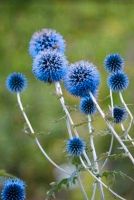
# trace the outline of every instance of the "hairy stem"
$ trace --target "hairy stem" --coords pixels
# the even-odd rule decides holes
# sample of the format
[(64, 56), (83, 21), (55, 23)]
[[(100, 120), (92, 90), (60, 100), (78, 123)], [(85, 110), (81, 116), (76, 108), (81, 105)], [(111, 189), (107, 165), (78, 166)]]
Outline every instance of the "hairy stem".
[[(77, 136), (75, 137), (79, 137), (79, 135), (75, 127), (74, 128), (74, 123), (68, 110), (65, 104), (65, 103), (61, 87), (59, 82), (56, 82), (55, 84), (56, 92), (60, 99), (60, 102), (64, 111), (66, 115), (66, 122), (69, 135), (69, 138), (72, 138), (73, 137), (72, 130), (73, 128), (74, 134)], [(85, 200), (88, 200), (88, 196), (87, 195), (83, 185), (82, 184), (79, 173), (78, 174), (78, 178), (79, 184)], [(84, 150), (84, 154), (86, 161), (87, 159), (88, 164), (91, 165), (91, 163), (85, 151)]]
[(81, 156), (80, 159), (80, 160), (83, 166), (86, 170), (87, 171), (88, 171), (91, 176), (96, 180), (98, 181), (96, 182), (99, 182), (109, 191), (116, 197), (122, 200), (126, 200), (126, 199), (122, 197), (115, 192), (102, 181), (97, 177), (93, 174), (94, 173), (90, 171), (83, 160)]
[(80, 174), (78, 174), (78, 180), (80, 188), (84, 198), (84, 200), (89, 200), (89, 199), (85, 190), (81, 179)]
[(133, 116), (126, 103), (125, 102), (121, 92), (119, 92), (119, 96), (121, 101), (129, 115), (131, 120), (130, 121), (129, 125), (126, 131), (125, 132), (124, 136), (127, 140), (127, 137), (130, 141), (129, 137), (131, 136), (128, 136), (128, 135), (133, 123)]
[(113, 110), (114, 106), (113, 97), (112, 90), (110, 88), (110, 94), (111, 106), (112, 118), (113, 116)]
[[(93, 134), (91, 122), (91, 117), (92, 116), (88, 115), (88, 125), (90, 137), (90, 144), (92, 151), (93, 157), (93, 161), (95, 169), (98, 174), (100, 173), (98, 164), (97, 159), (97, 155), (94, 143), (94, 139)], [(100, 189), (101, 199), (104, 200), (105, 199), (104, 194), (103, 188), (101, 183), (99, 182), (98, 181), (99, 191)]]
[(91, 199), (92, 200), (96, 199), (95, 198), (96, 191), (97, 187), (97, 183), (95, 183), (97, 182), (93, 183), (93, 191)]
[(126, 146), (122, 141), (121, 139), (116, 132), (113, 127), (110, 123), (106, 118), (105, 114), (97, 102), (95, 98), (91, 92), (90, 91), (90, 95), (98, 110), (106, 124), (113, 134), (114, 136), (123, 148), (126, 154), (127, 156), (128, 154), (128, 156), (133, 164), (134, 164), (134, 158), (133, 157)]
[[(56, 92), (57, 96), (58, 96), (63, 109), (69, 122), (74, 133), (76, 137), (79, 137), (79, 135), (73, 121), (69, 112), (65, 104), (65, 102), (62, 91), (61, 86), (59, 82), (56, 82), (55, 84)], [(85, 150), (83, 154), (85, 158), (89, 165), (91, 165), (90, 159), (89, 159), (87, 154)], [(72, 134), (69, 133), (69, 137), (72, 138)]]
[(133, 116), (126, 103), (125, 102), (121, 92), (119, 92), (119, 96), (122, 103), (126, 109), (127, 111), (130, 116), (130, 117), (133, 122)]
[[(124, 136), (126, 141), (128, 139), (131, 143), (134, 147), (134, 142), (130, 135), (129, 134), (129, 133), (126, 134), (125, 127), (124, 128), (123, 124), (121, 124), (121, 128), (124, 133), (125, 131), (125, 135)], [(128, 131), (128, 129), (126, 130)]]
[(108, 158), (111, 154), (113, 146), (114, 138), (113, 134), (111, 137), (111, 140), (108, 152), (107, 153), (107, 157), (104, 162), (101, 168), (101, 170), (104, 168), (107, 163), (108, 159)]
[(41, 145), (36, 135), (35, 136), (35, 132), (28, 118), (26, 112), (25, 114), (24, 108), (22, 103), (21, 98), (19, 93), (17, 93), (17, 101), (20, 109), (27, 125), (32, 135), (34, 136), (35, 140), (36, 143), (38, 147), (47, 160), (59, 170), (67, 174), (67, 175), (71, 175), (71, 174), (62, 168), (53, 161), (47, 154)]

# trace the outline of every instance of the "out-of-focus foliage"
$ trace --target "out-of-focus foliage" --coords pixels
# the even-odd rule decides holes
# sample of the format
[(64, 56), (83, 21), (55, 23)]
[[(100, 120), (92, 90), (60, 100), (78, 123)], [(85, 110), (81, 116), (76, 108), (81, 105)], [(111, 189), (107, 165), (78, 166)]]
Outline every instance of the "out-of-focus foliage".
[[(104, 108), (105, 108), (109, 102), (106, 98), (108, 94), (108, 90), (106, 86), (106, 73), (103, 66), (103, 61), (106, 55), (113, 52), (119, 52), (125, 59), (126, 65), (125, 70), (130, 79), (130, 84), (129, 88), (125, 93), (125, 98), (128, 103), (133, 104), (134, 100), (134, 95), (133, 91), (134, 83), (133, 79), (134, 69), (133, 67), (134, 63), (134, 5), (133, 1), (79, 1), (68, 1), (58, 0), (60, 1), (23, 0), (6, 1), (0, 2), (0, 97), (0, 169), (4, 169), (9, 173), (19, 177), (27, 182), (28, 188), (28, 195), (27, 199), (36, 200), (41, 200), (45, 198), (46, 192), (49, 188), (49, 183), (55, 181), (57, 176), (53, 168), (43, 157), (37, 148), (33, 139), (29, 136), (28, 131), (17, 105), (16, 96), (9, 93), (5, 87), (5, 80), (8, 74), (14, 71), (19, 71), (25, 73), (29, 80), (29, 87), (22, 95), (26, 110), (32, 123), (34, 128), (39, 135), (40, 141), (50, 156), (58, 163), (67, 163), (67, 158), (64, 151), (65, 147), (65, 141), (67, 138), (67, 132), (65, 124), (64, 114), (55, 95), (54, 85), (47, 85), (35, 80), (31, 71), (32, 61), (28, 53), (28, 47), (31, 36), (34, 32), (43, 28), (51, 28), (55, 29), (63, 35), (67, 42), (67, 49), (66, 53), (67, 57), (71, 63), (82, 59), (89, 60), (98, 66), (101, 73), (102, 82), (99, 97)], [(128, 199), (132, 200), (134, 194), (132, 189), (134, 185), (129, 180), (118, 178), (114, 184), (114, 189), (124, 196)], [(66, 101), (71, 107), (73, 119), (79, 124), (86, 121), (86, 117), (75, 111), (74, 105), (78, 105), (78, 100), (65, 92)], [(130, 171), (130, 163), (123, 159), (120, 161), (111, 161), (109, 168), (121, 170), (131, 176), (133, 171)], [(57, 199), (65, 199), (78, 200), (82, 198), (78, 188), (74, 188), (70, 192), (64, 191), (56, 195)], [(109, 144), (109, 136), (98, 137), (96, 139), (96, 144), (98, 152), (106, 152)], [(84, 174), (84, 183), (90, 197), (91, 195), (92, 187), (90, 183), (92, 179)], [(97, 115), (94, 119), (94, 125), (98, 131), (105, 128), (100, 118)], [(83, 126), (78, 126), (79, 130), (81, 136), (87, 139), (87, 131), (86, 124), (83, 123)], [(111, 195), (107, 192), (106, 199), (112, 199)], [(114, 95), (117, 104), (119, 102), (116, 95)], [(134, 111), (133, 105), (129, 107)]]

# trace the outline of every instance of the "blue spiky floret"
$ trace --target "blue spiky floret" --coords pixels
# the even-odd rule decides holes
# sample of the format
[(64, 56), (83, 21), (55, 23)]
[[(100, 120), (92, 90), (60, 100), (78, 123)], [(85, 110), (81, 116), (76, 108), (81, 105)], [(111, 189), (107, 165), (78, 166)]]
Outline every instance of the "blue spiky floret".
[(25, 184), (22, 180), (18, 179), (7, 179), (4, 183), (3, 188), (1, 194), (1, 199), (4, 200), (25, 200), (26, 198)]
[(37, 32), (34, 33), (30, 41), (29, 50), (30, 55), (34, 58), (36, 56), (42, 51), (49, 49), (50, 50), (56, 50), (62, 53), (64, 53), (65, 49), (65, 42), (62, 36), (63, 35), (61, 35), (54, 30), (50, 29), (42, 29), (41, 31)]
[(112, 88), (110, 89), (114, 92), (119, 92), (124, 90), (127, 89), (128, 85), (129, 85), (129, 81), (128, 77), (125, 73), (120, 71), (121, 72), (118, 72), (110, 74), (109, 78), (108, 76), (108, 81), (107, 81), (109, 88)]
[(67, 143), (66, 147), (67, 153), (71, 156), (78, 156), (82, 155), (84, 151), (86, 146), (84, 141), (81, 139), (77, 137), (75, 137), (73, 138), (68, 140)]
[(21, 92), (26, 88), (27, 84), (27, 80), (24, 74), (16, 72), (15, 72), (11, 74), (7, 77), (6, 82), (6, 86), (9, 91), (13, 93), (19, 93)]
[(113, 116), (115, 124), (116, 123), (120, 123), (127, 119), (128, 114), (127, 113), (126, 109), (123, 107), (116, 106), (115, 108), (114, 106), (113, 112)]
[(35, 77), (41, 81), (48, 82), (50, 83), (60, 81), (62, 79), (66, 72), (68, 63), (64, 55), (56, 51), (47, 50), (47, 51), (42, 52), (37, 56), (36, 57), (33, 62), (33, 70), (32, 70)]
[(91, 115), (95, 114), (97, 110), (96, 111), (96, 107), (91, 97), (89, 96), (90, 97), (85, 97), (81, 98), (80, 102), (80, 106), (79, 107), (81, 112), (87, 115)]
[(121, 56), (121, 55), (116, 53), (114, 54), (110, 54), (107, 56), (106, 57), (104, 61), (104, 66), (107, 71), (107, 72), (111, 73), (116, 72), (123, 70), (124, 66), (124, 60)]
[(90, 91), (93, 95), (94, 94), (98, 91), (98, 89), (100, 82), (100, 75), (98, 71), (94, 65), (93, 64), (86, 61), (80, 61), (73, 64), (71, 64), (64, 79), (65, 88), (73, 95), (82, 97), (90, 95), (89, 94)]

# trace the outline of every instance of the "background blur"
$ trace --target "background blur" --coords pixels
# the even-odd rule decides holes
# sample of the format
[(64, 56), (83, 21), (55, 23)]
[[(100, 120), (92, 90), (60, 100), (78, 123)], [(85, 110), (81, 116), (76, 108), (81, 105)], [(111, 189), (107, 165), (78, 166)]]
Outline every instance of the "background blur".
[[(67, 138), (67, 133), (64, 119), (60, 120), (64, 115), (54, 92), (54, 86), (41, 83), (34, 78), (31, 71), (32, 61), (28, 53), (29, 41), (33, 33), (45, 27), (55, 29), (63, 35), (67, 43), (66, 55), (70, 62), (74, 62), (78, 60), (85, 59), (89, 60), (98, 66), (102, 76), (102, 82), (99, 95), (101, 105), (106, 109), (109, 102), (107, 98), (109, 92), (106, 85), (106, 79), (107, 75), (103, 67), (103, 61), (106, 55), (112, 52), (118, 52), (125, 58), (126, 64), (125, 70), (129, 76), (130, 80), (129, 90), (125, 91), (124, 96), (127, 102), (132, 105), (134, 102), (134, 94), (133, 90), (134, 86), (134, 1), (121, 0), (109, 1), (72, 0), (68, 1), (60, 0), (51, 1), (31, 0), (17, 0), (11, 1), (0, 1), (0, 169), (4, 169), (8, 172), (26, 181), (27, 185), (27, 200), (41, 200), (45, 199), (46, 191), (50, 188), (49, 183), (56, 180), (57, 176), (52, 165), (47, 162), (39, 151), (31, 137), (25, 133), (25, 124), (17, 105), (16, 96), (9, 93), (5, 87), (5, 81), (8, 74), (14, 71), (19, 71), (25, 73), (29, 80), (29, 88), (22, 94), (25, 108), (36, 132), (40, 134), (39, 138), (43, 146), (51, 157), (58, 163), (62, 164), (67, 162), (67, 158), (65, 152), (65, 141)], [(127, 199), (132, 200), (134, 195), (133, 187), (134, 183), (121, 177), (117, 177), (113, 186), (114, 190), (118, 192)], [(112, 161), (108, 164), (108, 169), (121, 170), (131, 176), (133, 175), (132, 166), (126, 158), (122, 160)], [(68, 105), (72, 106), (72, 114), (74, 121), (78, 123), (86, 120), (85, 116), (80, 114), (74, 108), (78, 108), (79, 100), (71, 96), (64, 91), (66, 99)], [(56, 195), (56, 200), (81, 200), (82, 198), (78, 188), (74, 188), (73, 190), (69, 191), (64, 190)], [(107, 151), (110, 139), (109, 136), (99, 136), (95, 138), (98, 154), (100, 154)], [(92, 190), (92, 179), (84, 174), (84, 183), (90, 198)], [(98, 115), (94, 119), (94, 125), (98, 131), (105, 128), (105, 127)], [(87, 138), (87, 130), (86, 125), (79, 127), (81, 137)], [(113, 199), (111, 195), (106, 190), (106, 199)], [(114, 96), (118, 104), (118, 96)], [(130, 110), (134, 111), (133, 105)], [(132, 129), (131, 134), (132, 135), (134, 129)], [(98, 200), (99, 196), (95, 197)]]

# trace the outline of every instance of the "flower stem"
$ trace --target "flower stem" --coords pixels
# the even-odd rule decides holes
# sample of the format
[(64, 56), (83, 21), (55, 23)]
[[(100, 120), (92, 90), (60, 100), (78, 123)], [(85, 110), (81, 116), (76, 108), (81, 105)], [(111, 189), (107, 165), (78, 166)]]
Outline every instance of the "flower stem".
[(126, 103), (125, 102), (121, 92), (119, 92), (119, 96), (122, 103), (126, 109), (127, 111), (130, 116), (130, 117), (133, 122), (133, 116)]
[(26, 112), (25, 114), (24, 108), (22, 103), (21, 98), (19, 93), (17, 93), (17, 100), (18, 104), (23, 116), (30, 131), (33, 136), (34, 136), (35, 140), (36, 143), (38, 147), (47, 160), (59, 170), (67, 174), (67, 175), (71, 175), (71, 174), (62, 168), (53, 161), (47, 154), (41, 145), (37, 137), (36, 135), (35, 137), (35, 132), (28, 118)]
[(93, 191), (91, 199), (92, 200), (96, 199), (95, 198), (96, 191), (97, 187), (97, 183), (95, 183), (97, 182), (93, 183)]
[[(74, 132), (74, 133), (78, 138), (79, 136), (79, 135), (75, 127), (74, 128), (74, 123), (68, 110), (65, 104), (65, 102), (62, 91), (61, 87), (59, 82), (56, 82), (55, 85), (57, 95), (60, 97), (60, 102), (65, 113), (67, 118), (66, 121), (68, 131), (69, 135), (69, 138), (72, 138), (73, 137), (72, 132), (72, 128)], [(81, 181), (79, 173), (78, 174), (78, 178), (79, 184), (85, 200), (88, 200), (88, 197), (85, 190), (83, 185)], [(85, 151), (84, 150), (84, 154), (86, 161), (87, 159), (88, 164), (92, 165), (91, 164), (91, 163)]]
[(79, 172), (77, 178), (78, 176), (78, 179), (79, 185), (84, 198), (84, 200), (89, 200), (89, 199), (83, 185)]
[(97, 102), (95, 98), (91, 92), (90, 91), (90, 95), (97, 108), (103, 119), (106, 123), (109, 129), (110, 129), (114, 136), (118, 141), (123, 148), (126, 154), (126, 156), (127, 154), (134, 166), (134, 158), (133, 157), (126, 146), (122, 141), (121, 139), (116, 132), (113, 127), (110, 123), (106, 118), (105, 114)]
[[(74, 133), (76, 137), (79, 137), (79, 135), (73, 121), (69, 112), (65, 104), (65, 102), (62, 91), (61, 86), (59, 82), (57, 82), (55, 83), (56, 93), (58, 97), (59, 95), (60, 102), (64, 111), (66, 115), (67, 119), (69, 122)], [(86, 155), (86, 151), (84, 151), (83, 156), (84, 154), (85, 158), (89, 165), (91, 165), (90, 158), (89, 160), (87, 153)], [(69, 137), (72, 138), (72, 134), (69, 133)]]
[[(90, 137), (90, 145), (92, 150), (93, 156), (94, 166), (97, 173), (99, 174), (100, 170), (99, 172), (99, 168), (97, 160), (97, 156), (95, 147), (94, 143), (94, 139), (92, 129), (91, 121), (91, 117), (92, 116), (88, 115), (88, 125)], [(104, 194), (103, 188), (101, 183), (99, 182), (98, 181), (99, 191), (100, 189), (101, 199), (104, 200), (105, 199)]]
[(110, 88), (110, 94), (111, 106), (112, 116), (113, 118), (113, 110), (114, 106), (113, 97), (112, 90)]
[(112, 134), (111, 139), (110, 145), (107, 155), (107, 157), (104, 162), (101, 168), (101, 170), (104, 168), (108, 160), (108, 158), (111, 154), (113, 146), (114, 138), (114, 136)]
[[(130, 135), (127, 133), (127, 135), (124, 127), (122, 123), (121, 125), (121, 128), (123, 132), (125, 132), (124, 136), (126, 141), (128, 139), (132, 144), (134, 147), (134, 142)], [(128, 132), (128, 129), (127, 130)]]
[(122, 197), (115, 192), (102, 181), (91, 172), (86, 165), (81, 156), (80, 159), (80, 160), (83, 166), (86, 170), (87, 171), (88, 171), (91, 176), (96, 180), (98, 181), (96, 182), (99, 182), (109, 191), (116, 197), (122, 200), (126, 200), (126, 199)]

